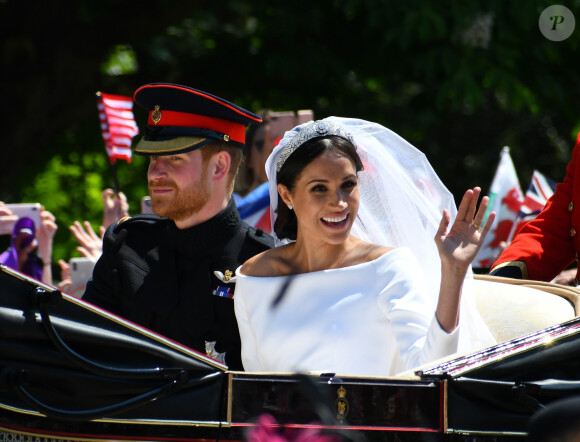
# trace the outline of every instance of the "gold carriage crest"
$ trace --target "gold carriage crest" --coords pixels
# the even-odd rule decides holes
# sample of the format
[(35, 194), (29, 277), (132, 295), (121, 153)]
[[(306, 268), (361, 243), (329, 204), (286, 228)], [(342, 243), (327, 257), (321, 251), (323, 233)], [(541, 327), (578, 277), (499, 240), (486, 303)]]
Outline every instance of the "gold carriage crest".
[(336, 417), (340, 423), (343, 423), (349, 412), (349, 404), (346, 398), (346, 390), (341, 386), (337, 391), (338, 398), (335, 401)]

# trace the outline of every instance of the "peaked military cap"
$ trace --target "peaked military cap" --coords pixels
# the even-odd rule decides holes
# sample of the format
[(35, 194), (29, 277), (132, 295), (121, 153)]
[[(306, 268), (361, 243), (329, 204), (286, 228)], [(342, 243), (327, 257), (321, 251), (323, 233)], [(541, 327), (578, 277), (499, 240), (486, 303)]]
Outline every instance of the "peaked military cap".
[(185, 86), (167, 83), (151, 83), (143, 86), (136, 90), (134, 97), (135, 102), (148, 111), (148, 121), (144, 136), (135, 147), (135, 153), (146, 155), (167, 155), (187, 152), (199, 148), (216, 140), (221, 140), (236, 146), (243, 148), (245, 144), (245, 127), (252, 123), (261, 123), (262, 118), (232, 103), (211, 94)]

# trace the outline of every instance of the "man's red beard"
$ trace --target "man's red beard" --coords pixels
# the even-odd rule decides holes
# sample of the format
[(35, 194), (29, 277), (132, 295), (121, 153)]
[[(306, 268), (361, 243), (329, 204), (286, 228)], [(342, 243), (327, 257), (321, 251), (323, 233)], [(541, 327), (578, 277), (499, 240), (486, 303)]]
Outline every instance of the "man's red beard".
[[(174, 181), (165, 179), (153, 181), (149, 180), (149, 193), (151, 197), (151, 206), (154, 213), (177, 221), (184, 220), (196, 214), (204, 207), (211, 197), (209, 186), (207, 182), (207, 174), (205, 169), (197, 182), (192, 182), (186, 187), (178, 188)], [(153, 192), (153, 187), (158, 187), (169, 188), (173, 190), (169, 195), (162, 194), (158, 195)]]

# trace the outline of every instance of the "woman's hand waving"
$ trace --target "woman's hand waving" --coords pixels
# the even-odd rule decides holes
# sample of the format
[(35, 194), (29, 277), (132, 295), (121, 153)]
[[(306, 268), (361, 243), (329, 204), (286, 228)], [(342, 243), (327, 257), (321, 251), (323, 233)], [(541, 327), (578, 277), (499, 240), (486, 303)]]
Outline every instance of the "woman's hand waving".
[(436, 314), (437, 319), (442, 329), (449, 333), (453, 331), (459, 322), (459, 310), (463, 281), (470, 265), (474, 260), (484, 241), (495, 219), (495, 213), (491, 211), (483, 227), (482, 224), (489, 202), (489, 197), (483, 197), (478, 209), (477, 204), (481, 191), (479, 187), (473, 189), (467, 190), (459, 206), (456, 218), (449, 232), (450, 214), (445, 210), (435, 239), (441, 260), (441, 283)]
[(483, 197), (478, 209), (477, 204), (481, 191), (479, 187), (466, 191), (459, 206), (456, 218), (449, 232), (447, 229), (450, 222), (450, 214), (445, 210), (435, 239), (443, 265), (449, 267), (449, 269), (466, 270), (475, 258), (483, 243), (495, 219), (495, 212), (490, 213), (484, 225), (482, 225), (485, 213), (489, 204), (488, 196)]

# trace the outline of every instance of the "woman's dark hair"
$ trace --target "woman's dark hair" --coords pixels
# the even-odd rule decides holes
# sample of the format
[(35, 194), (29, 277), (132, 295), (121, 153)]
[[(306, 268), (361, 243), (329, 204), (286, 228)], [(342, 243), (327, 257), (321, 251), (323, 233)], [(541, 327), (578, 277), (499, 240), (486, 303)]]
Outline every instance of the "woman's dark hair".
[[(296, 182), (305, 167), (318, 157), (325, 151), (335, 151), (348, 158), (353, 162), (357, 173), (363, 170), (363, 165), (354, 145), (348, 140), (344, 138), (336, 136), (327, 136), (309, 140), (302, 145), (291, 154), (285, 162), (280, 170), (277, 174), (277, 183), (285, 185), (289, 192), (293, 190)], [(289, 209), (283, 201), (279, 194), (278, 196), (277, 217), (274, 226), (274, 231), (279, 239), (285, 239), (296, 240), (297, 232), (297, 220), (294, 211)]]

